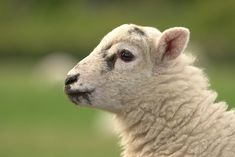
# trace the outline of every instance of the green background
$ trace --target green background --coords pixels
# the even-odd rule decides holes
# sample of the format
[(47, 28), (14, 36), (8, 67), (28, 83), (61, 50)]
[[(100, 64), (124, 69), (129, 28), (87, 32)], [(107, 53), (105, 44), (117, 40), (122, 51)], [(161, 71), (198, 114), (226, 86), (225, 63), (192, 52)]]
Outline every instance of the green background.
[[(235, 103), (235, 43), (235, 0), (207, 0), (203, 1), (197, 0), (181, 0), (177, 1), (171, 0), (128, 1), (88, 0), (37, 0), (0, 0), (0, 7), (0, 157), (7, 157), (74, 157), (118, 157), (121, 150), (118, 145), (118, 137), (109, 132), (110, 123), (102, 120), (103, 112), (89, 109), (79, 108), (69, 102), (63, 92), (63, 79), (66, 75), (65, 71), (72, 67), (75, 63), (91, 52), (105, 34), (123, 23), (132, 23), (157, 27), (161, 30), (175, 26), (185, 26), (191, 30), (191, 39), (188, 51), (192, 51), (199, 59), (196, 64), (205, 69), (211, 81), (212, 88), (219, 92), (218, 100), (227, 101), (232, 108)], [(66, 62), (55, 63), (56, 56), (63, 59), (67, 57), (70, 64)], [(58, 72), (60, 77), (54, 77)], [(99, 125), (104, 128), (99, 130)], [(54, 64), (58, 67), (53, 69)]]

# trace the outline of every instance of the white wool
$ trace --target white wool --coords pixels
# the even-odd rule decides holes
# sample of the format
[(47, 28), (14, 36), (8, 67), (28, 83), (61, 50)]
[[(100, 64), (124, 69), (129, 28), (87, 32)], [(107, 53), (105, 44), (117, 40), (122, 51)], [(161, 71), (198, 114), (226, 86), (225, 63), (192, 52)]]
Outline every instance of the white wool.
[[(189, 55), (185, 55), (184, 50), (186, 48), (189, 38), (189, 30), (181, 27), (174, 27), (161, 32), (154, 28), (150, 27), (144, 27), (131, 24), (118, 27), (104, 37), (101, 42), (90, 55), (76, 65), (68, 74), (69, 76), (79, 74), (79, 78), (74, 82), (68, 85), (69, 87), (68, 91), (75, 92), (69, 97), (77, 104), (83, 106), (101, 109), (111, 112), (116, 115), (116, 119), (121, 139), (123, 151), (122, 156), (125, 157), (235, 157), (235, 115), (233, 111), (227, 111), (227, 104), (223, 102), (216, 102), (217, 93), (210, 89), (209, 81), (202, 70), (193, 65), (195, 58)], [(123, 50), (127, 50), (132, 53), (135, 58), (133, 60), (126, 62), (121, 58), (120, 54)], [(86, 97), (80, 95), (85, 92), (90, 92)]]

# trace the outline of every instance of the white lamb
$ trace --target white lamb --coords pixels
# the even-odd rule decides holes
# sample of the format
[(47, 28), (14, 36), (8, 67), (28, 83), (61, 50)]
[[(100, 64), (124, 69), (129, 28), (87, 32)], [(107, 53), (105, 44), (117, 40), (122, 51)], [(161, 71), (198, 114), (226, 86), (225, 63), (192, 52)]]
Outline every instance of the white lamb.
[(105, 110), (114, 113), (116, 116), (123, 146), (123, 157), (235, 157), (235, 116), (234, 111), (227, 111), (227, 105), (223, 102), (215, 102), (217, 96), (216, 92), (209, 89), (209, 83), (202, 70), (193, 65), (194, 59), (182, 53), (187, 45), (189, 38), (189, 30), (181, 27), (176, 27), (168, 29), (163, 32), (151, 27), (146, 27), (129, 24), (125, 24), (116, 28), (105, 36), (99, 45), (95, 48), (91, 54), (81, 61), (68, 73), (68, 77), (65, 82), (65, 91), (69, 98), (76, 104), (83, 106)]

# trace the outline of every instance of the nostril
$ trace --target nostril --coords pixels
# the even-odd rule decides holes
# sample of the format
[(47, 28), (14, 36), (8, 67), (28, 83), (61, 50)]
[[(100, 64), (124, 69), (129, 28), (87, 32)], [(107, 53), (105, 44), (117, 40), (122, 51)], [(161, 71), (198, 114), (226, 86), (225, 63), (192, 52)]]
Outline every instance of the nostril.
[(79, 74), (75, 74), (77, 75), (68, 76), (65, 81), (65, 85), (69, 85), (77, 81), (78, 79)]

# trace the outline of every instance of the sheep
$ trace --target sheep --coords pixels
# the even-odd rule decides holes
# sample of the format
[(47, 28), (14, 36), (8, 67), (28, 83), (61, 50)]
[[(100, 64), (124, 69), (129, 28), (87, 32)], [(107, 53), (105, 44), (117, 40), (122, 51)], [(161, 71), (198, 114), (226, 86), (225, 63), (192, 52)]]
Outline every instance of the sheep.
[(125, 157), (235, 157), (235, 115), (233, 110), (227, 111), (227, 104), (224, 102), (216, 102), (217, 93), (210, 89), (209, 81), (202, 70), (194, 65), (194, 57), (190, 55), (186, 55), (184, 52), (189, 40), (189, 29), (182, 27), (173, 27), (161, 32), (156, 28), (131, 24), (124, 24), (114, 29), (103, 38), (98, 46), (85, 58), (81, 61), (72, 69), (68, 73), (64, 88), (65, 92), (72, 102), (80, 106), (99, 109), (113, 113), (115, 115), (118, 128), (120, 134), (123, 151), (122, 156)]

